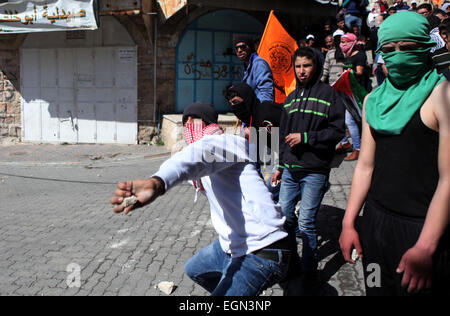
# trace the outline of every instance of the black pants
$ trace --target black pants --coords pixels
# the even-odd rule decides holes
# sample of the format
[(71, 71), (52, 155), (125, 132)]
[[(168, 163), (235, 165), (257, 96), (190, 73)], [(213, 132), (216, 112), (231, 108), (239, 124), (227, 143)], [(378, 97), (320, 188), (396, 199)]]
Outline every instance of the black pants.
[[(407, 290), (401, 287), (401, 281), (404, 274), (398, 274), (396, 270), (400, 262), (402, 257), (417, 241), (423, 227), (424, 221), (401, 217), (376, 208), (373, 203), (366, 202), (363, 216), (358, 223), (358, 229), (363, 250), (363, 262), (366, 290), (366, 295), (371, 296), (403, 296), (408, 295)], [(441, 295), (450, 296), (450, 239), (449, 228), (446, 233), (442, 238), (438, 248), (433, 259), (433, 274), (432, 289), (417, 294), (422, 295)], [(379, 273), (379, 276), (373, 273)], [(377, 276), (379, 279), (377, 283)]]

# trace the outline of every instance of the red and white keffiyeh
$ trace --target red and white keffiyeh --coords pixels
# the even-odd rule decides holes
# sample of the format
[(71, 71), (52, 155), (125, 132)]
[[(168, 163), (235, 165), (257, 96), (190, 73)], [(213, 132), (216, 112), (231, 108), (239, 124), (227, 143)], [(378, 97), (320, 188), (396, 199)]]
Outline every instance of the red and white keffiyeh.
[(189, 145), (201, 139), (205, 136), (212, 135), (220, 135), (224, 133), (224, 132), (220, 125), (216, 124), (212, 124), (206, 125), (206, 123), (201, 120), (195, 120), (194, 123), (186, 123), (184, 127), (184, 139), (188, 145)]
[(343, 53), (346, 57), (350, 57), (353, 52), (354, 48), (357, 43), (358, 39), (356, 35), (352, 33), (347, 33), (341, 37), (341, 42), (340, 47)]
[[(211, 135), (220, 135), (224, 133), (224, 131), (220, 125), (214, 123), (212, 124), (206, 125), (206, 123), (201, 120), (194, 120), (194, 123), (186, 123), (184, 127), (184, 138), (185, 142), (189, 145), (201, 139), (206, 136)], [(192, 183), (196, 190), (203, 193), (205, 190), (200, 179), (198, 180), (193, 180)], [(195, 202), (198, 200), (196, 195)]]

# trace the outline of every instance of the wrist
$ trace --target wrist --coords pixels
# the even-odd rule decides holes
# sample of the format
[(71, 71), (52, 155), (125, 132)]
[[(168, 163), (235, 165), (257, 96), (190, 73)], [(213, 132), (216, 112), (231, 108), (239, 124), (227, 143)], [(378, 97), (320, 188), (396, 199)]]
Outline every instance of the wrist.
[(156, 180), (154, 181), (155, 187), (155, 191), (158, 196), (163, 195), (164, 195), (166, 190), (165, 185), (165, 183), (163, 179), (157, 176), (155, 176), (151, 177), (152, 180)]
[(415, 245), (413, 246), (417, 249), (421, 251), (430, 254), (428, 255), (433, 255), (435, 252), (437, 248), (438, 244), (437, 242), (430, 242), (423, 240), (419, 238), (419, 239)]
[(342, 222), (342, 229), (355, 229), (355, 220), (352, 218), (348, 218), (344, 216), (344, 218)]

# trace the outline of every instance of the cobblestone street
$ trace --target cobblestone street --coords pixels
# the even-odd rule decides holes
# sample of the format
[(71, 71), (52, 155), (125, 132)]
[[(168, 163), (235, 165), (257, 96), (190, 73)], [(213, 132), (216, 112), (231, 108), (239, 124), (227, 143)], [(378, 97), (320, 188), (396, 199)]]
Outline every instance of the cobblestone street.
[[(118, 181), (150, 177), (169, 156), (164, 147), (146, 146), (72, 145), (33, 145), (20, 144), (0, 147), (0, 274), (0, 295), (133, 295), (166, 296), (156, 286), (163, 281), (175, 282), (176, 288), (171, 296), (203, 296), (209, 294), (193, 283), (183, 272), (184, 263), (196, 252), (213, 241), (217, 237), (210, 222), (208, 201), (202, 196), (194, 205), (194, 191), (187, 183), (176, 187), (152, 204), (127, 216), (114, 214), (109, 202)], [(351, 265), (344, 262), (339, 252), (338, 240), (355, 162), (343, 162), (338, 169), (333, 169), (330, 181), (332, 185), (325, 197), (318, 218), (318, 226), (320, 238), (320, 269), (321, 285), (318, 295), (364, 296), (364, 283), (361, 264)], [(265, 291), (264, 296), (283, 296), (283, 291), (278, 285)], [(73, 281), (73, 266), (81, 270), (79, 288)]]

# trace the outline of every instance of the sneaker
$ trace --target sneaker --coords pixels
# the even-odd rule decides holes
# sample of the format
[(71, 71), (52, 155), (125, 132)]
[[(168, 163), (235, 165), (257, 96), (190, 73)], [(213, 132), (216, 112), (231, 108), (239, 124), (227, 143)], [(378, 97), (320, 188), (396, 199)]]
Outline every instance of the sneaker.
[(343, 159), (346, 161), (353, 161), (358, 159), (359, 157), (359, 150), (354, 150), (350, 155)]
[(340, 143), (336, 149), (336, 152), (341, 153), (351, 151), (353, 148), (352, 144), (349, 143), (351, 142), (348, 142), (344, 144)]

